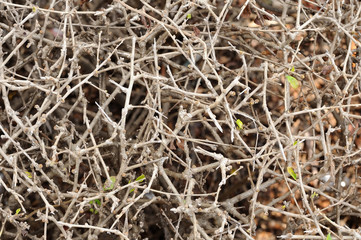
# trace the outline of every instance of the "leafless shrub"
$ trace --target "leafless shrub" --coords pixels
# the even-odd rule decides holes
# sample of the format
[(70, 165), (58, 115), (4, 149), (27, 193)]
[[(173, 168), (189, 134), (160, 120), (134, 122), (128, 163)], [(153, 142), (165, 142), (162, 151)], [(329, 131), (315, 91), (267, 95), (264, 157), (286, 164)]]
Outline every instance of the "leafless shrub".
[[(88, 0), (72, 1), (11, 1), (1, 0), (0, 70), (1, 102), (0, 195), (1, 239), (255, 239), (269, 239), (276, 237), (283, 239), (325, 239), (328, 234), (334, 239), (360, 239), (360, 178), (358, 174), (361, 153), (360, 120), (360, 1), (286, 1), (281, 5), (270, 5), (263, 0), (219, 1), (114, 1)], [(298, 175), (292, 177), (292, 170)]]

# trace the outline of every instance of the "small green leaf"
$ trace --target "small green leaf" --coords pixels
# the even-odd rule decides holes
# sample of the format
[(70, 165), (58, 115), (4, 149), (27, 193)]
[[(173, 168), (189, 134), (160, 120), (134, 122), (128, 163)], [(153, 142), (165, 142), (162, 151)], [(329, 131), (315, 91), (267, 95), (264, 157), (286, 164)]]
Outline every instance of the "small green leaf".
[(332, 240), (331, 234), (329, 232), (326, 239), (327, 240)]
[(311, 196), (311, 199), (313, 199), (319, 195), (315, 192), (313, 192)]
[(140, 182), (144, 181), (145, 177), (145, 175), (144, 174), (140, 175), (139, 177), (137, 177), (135, 181)]
[(94, 214), (98, 214), (98, 210), (91, 208), (88, 210)]
[[(101, 202), (100, 199), (97, 199), (89, 201), (89, 204), (93, 204), (93, 203), (99, 206), (101, 206)], [(88, 210), (94, 214), (97, 214), (98, 212), (99, 211), (93, 208), (91, 208)]]
[[(140, 175), (139, 177), (137, 177), (135, 181), (137, 182), (141, 182), (145, 180), (145, 175), (144, 174)], [(134, 188), (130, 190), (130, 193), (134, 191), (135, 189)], [(131, 183), (130, 179), (129, 182), (130, 183)]]
[(292, 167), (287, 167), (287, 170), (290, 175), (291, 175), (294, 180), (297, 180), (297, 175), (294, 171)]
[(192, 15), (191, 17), (191, 14), (187, 14), (187, 18), (186, 16), (187, 19), (191, 19)]
[(236, 123), (238, 127), (238, 128), (242, 130), (243, 128), (243, 123), (239, 118), (238, 120), (237, 118)]
[(94, 199), (95, 203), (99, 205), (100, 207), (101, 204), (100, 199), (95, 199), (95, 201)]
[(99, 207), (101, 204), (100, 199), (97, 199), (89, 201), (89, 204), (93, 204), (94, 203), (98, 205)]
[(299, 83), (297, 79), (289, 75), (286, 75), (286, 77), (292, 88), (297, 89), (299, 87)]
[(25, 170), (25, 175), (26, 173), (27, 177), (31, 179), (32, 178), (32, 174), (30, 172), (26, 171)]
[(293, 146), (297, 145), (298, 141), (294, 141)]
[(16, 209), (15, 215), (18, 215), (20, 213), (21, 209), (22, 208), (17, 208), (19, 209)]
[(116, 181), (116, 176), (110, 176), (110, 179), (107, 179), (106, 182), (105, 182), (103, 187), (104, 191), (111, 190), (113, 189)]
[(34, 11), (35, 13), (37, 9), (34, 5), (32, 8), (33, 13)]
[(294, 65), (293, 67), (292, 65), (291, 72), (294, 72), (295, 70)]

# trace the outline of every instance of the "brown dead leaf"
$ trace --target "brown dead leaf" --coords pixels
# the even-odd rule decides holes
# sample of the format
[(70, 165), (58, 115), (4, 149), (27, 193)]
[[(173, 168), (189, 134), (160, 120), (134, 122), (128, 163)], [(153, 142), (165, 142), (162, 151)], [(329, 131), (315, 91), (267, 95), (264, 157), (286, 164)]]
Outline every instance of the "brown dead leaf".
[(333, 66), (331, 65), (326, 65), (324, 66), (323, 66), (321, 74), (323, 75), (327, 75), (332, 72), (333, 68)]
[(200, 30), (195, 26), (193, 26), (193, 31), (196, 37), (198, 37), (200, 34)]
[(184, 151), (184, 140), (181, 139), (180, 141), (176, 140), (176, 144), (180, 149)]
[(254, 239), (259, 240), (266, 240), (264, 239), (271, 240), (276, 239), (274, 235), (270, 232), (259, 232), (256, 234), (256, 238)]

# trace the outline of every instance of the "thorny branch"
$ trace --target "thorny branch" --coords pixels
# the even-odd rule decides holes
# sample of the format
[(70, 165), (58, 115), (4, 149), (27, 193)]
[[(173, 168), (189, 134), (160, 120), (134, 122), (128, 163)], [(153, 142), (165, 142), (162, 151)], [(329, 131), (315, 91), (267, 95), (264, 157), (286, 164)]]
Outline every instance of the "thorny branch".
[[(86, 1), (0, 1), (0, 83), (1, 89), (0, 112), (0, 239), (20, 239), (23, 235), (33, 239), (101, 239), (107, 235), (117, 236), (121, 239), (252, 239), (268, 232), (281, 239), (324, 239), (330, 233), (334, 239), (361, 239), (358, 224), (361, 217), (359, 196), (361, 189), (359, 173), (361, 145), (360, 128), (361, 91), (360, 70), (360, 3), (356, 1), (268, 1), (264, 0), (218, 1)], [(281, 223), (278, 229), (264, 229), (264, 220)], [(290, 169), (294, 170), (297, 176), (290, 176)]]

